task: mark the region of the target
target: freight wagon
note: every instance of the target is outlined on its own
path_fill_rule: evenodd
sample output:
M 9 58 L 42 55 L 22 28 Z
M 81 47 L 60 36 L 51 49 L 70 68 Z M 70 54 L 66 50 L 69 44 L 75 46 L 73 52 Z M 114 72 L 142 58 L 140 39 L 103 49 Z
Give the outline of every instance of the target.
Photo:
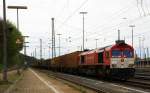
M 79 54 L 82 52 L 80 51 L 77 51 L 67 54 L 54 58 L 51 64 L 52 69 L 54 69 L 58 71 L 68 72 L 73 73 L 77 73 L 77 69 L 79 65 Z

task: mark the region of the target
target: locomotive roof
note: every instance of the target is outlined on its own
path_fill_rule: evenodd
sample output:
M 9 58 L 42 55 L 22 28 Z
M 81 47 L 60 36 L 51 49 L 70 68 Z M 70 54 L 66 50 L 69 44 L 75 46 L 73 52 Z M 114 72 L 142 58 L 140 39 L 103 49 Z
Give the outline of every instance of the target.
M 95 49 L 94 49 L 87 51 L 81 53 L 80 55 L 84 55 L 93 53 L 96 52 L 94 53 L 104 51 L 104 49 L 109 48 L 110 48 L 114 45 L 110 45 L 108 46 L 103 47 Z
M 103 47 L 91 50 L 87 51 L 81 53 L 80 55 L 85 55 L 93 53 L 97 53 L 102 52 L 105 50 L 110 49 L 119 45 L 120 46 L 124 45 L 132 47 L 130 45 L 126 44 L 126 43 L 121 41 L 117 41 L 116 44 L 110 45 Z

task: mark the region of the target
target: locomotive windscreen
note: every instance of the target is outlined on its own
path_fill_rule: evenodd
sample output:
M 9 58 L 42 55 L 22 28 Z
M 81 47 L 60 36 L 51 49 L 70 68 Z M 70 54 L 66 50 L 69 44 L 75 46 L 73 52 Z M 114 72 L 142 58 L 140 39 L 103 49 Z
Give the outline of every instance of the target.
M 122 51 L 118 50 L 112 50 L 112 57 L 121 57 Z
M 121 50 L 123 51 L 119 50 L 112 50 L 112 57 L 115 58 L 119 57 L 132 58 L 133 56 L 133 51 L 129 50 L 125 49 L 127 50 Z
M 132 58 L 133 56 L 133 51 L 129 50 L 124 50 L 123 52 L 123 56 L 128 58 Z

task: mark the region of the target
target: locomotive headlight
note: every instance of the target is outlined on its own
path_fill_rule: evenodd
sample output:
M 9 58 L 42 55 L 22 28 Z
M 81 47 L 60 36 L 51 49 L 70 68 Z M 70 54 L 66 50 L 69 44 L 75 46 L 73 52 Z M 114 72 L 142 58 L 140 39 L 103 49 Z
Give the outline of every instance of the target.
M 114 68 L 117 67 L 117 64 L 112 64 L 113 69 Z
M 121 62 L 124 62 L 124 59 L 122 57 Z

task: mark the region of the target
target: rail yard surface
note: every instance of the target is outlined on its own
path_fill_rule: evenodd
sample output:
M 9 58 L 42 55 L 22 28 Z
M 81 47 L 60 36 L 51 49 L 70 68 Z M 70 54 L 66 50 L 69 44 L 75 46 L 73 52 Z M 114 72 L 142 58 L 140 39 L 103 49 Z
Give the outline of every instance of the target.
M 3 93 L 81 93 L 81 91 L 71 87 L 66 84 L 63 83 L 57 80 L 56 80 L 53 78 L 48 77 L 47 75 L 32 69 L 30 69 L 26 70 L 23 74 L 23 77 L 15 84 L 13 85 L 6 91 Z M 91 91 L 90 93 L 92 93 Z
M 6 91 L 3 93 L 150 93 L 150 90 L 145 87 L 137 86 L 136 84 L 134 87 L 133 80 L 131 83 L 127 82 L 129 81 L 120 83 L 120 82 L 113 82 L 98 80 L 80 76 L 65 74 L 56 72 L 48 71 L 50 70 L 33 69 L 29 68 L 23 72 L 22 78 L 19 80 Z
M 25 70 L 20 77 L 20 79 L 19 79 L 6 90 L 1 91 L 1 93 L 150 93 L 149 87 L 150 89 L 150 83 L 149 79 L 146 78 L 146 81 L 143 77 L 142 79 L 140 78 L 135 77 L 135 79 L 132 79 L 125 82 L 113 81 L 112 82 L 103 80 L 99 80 L 92 78 L 85 77 L 73 75 L 66 74 L 55 72 L 49 71 L 51 70 L 34 69 L 28 68 L 30 69 Z M 16 73 L 16 71 L 11 71 L 10 74 Z M 138 75 L 140 75 L 139 73 Z
M 21 75 L 18 75 L 16 72 L 16 70 L 12 70 L 14 71 L 9 71 L 8 73 L 8 77 L 9 81 L 6 81 L 6 82 L 1 79 L 3 78 L 0 78 L 0 88 L 0 93 L 4 93 L 2 92 L 6 91 L 6 89 L 10 87 L 12 85 L 18 80 L 21 78 Z M 2 76 L 1 72 L 0 74 L 0 77 Z
M 132 83 L 129 83 L 129 81 L 124 82 L 120 82 L 116 81 L 115 83 L 115 81 L 111 82 L 109 81 L 105 81 L 94 79 L 89 78 L 80 76 L 66 74 L 60 73 L 54 73 L 50 71 L 45 70 L 44 72 L 56 77 L 59 78 L 75 83 L 75 84 L 83 86 L 91 89 L 99 93 L 149 93 L 150 91 L 148 87 L 147 89 L 148 85 L 147 87 L 142 87 L 141 88 L 142 84 L 140 86 L 136 85 L 134 87 L 134 84 L 138 83 L 138 82 L 130 81 Z

